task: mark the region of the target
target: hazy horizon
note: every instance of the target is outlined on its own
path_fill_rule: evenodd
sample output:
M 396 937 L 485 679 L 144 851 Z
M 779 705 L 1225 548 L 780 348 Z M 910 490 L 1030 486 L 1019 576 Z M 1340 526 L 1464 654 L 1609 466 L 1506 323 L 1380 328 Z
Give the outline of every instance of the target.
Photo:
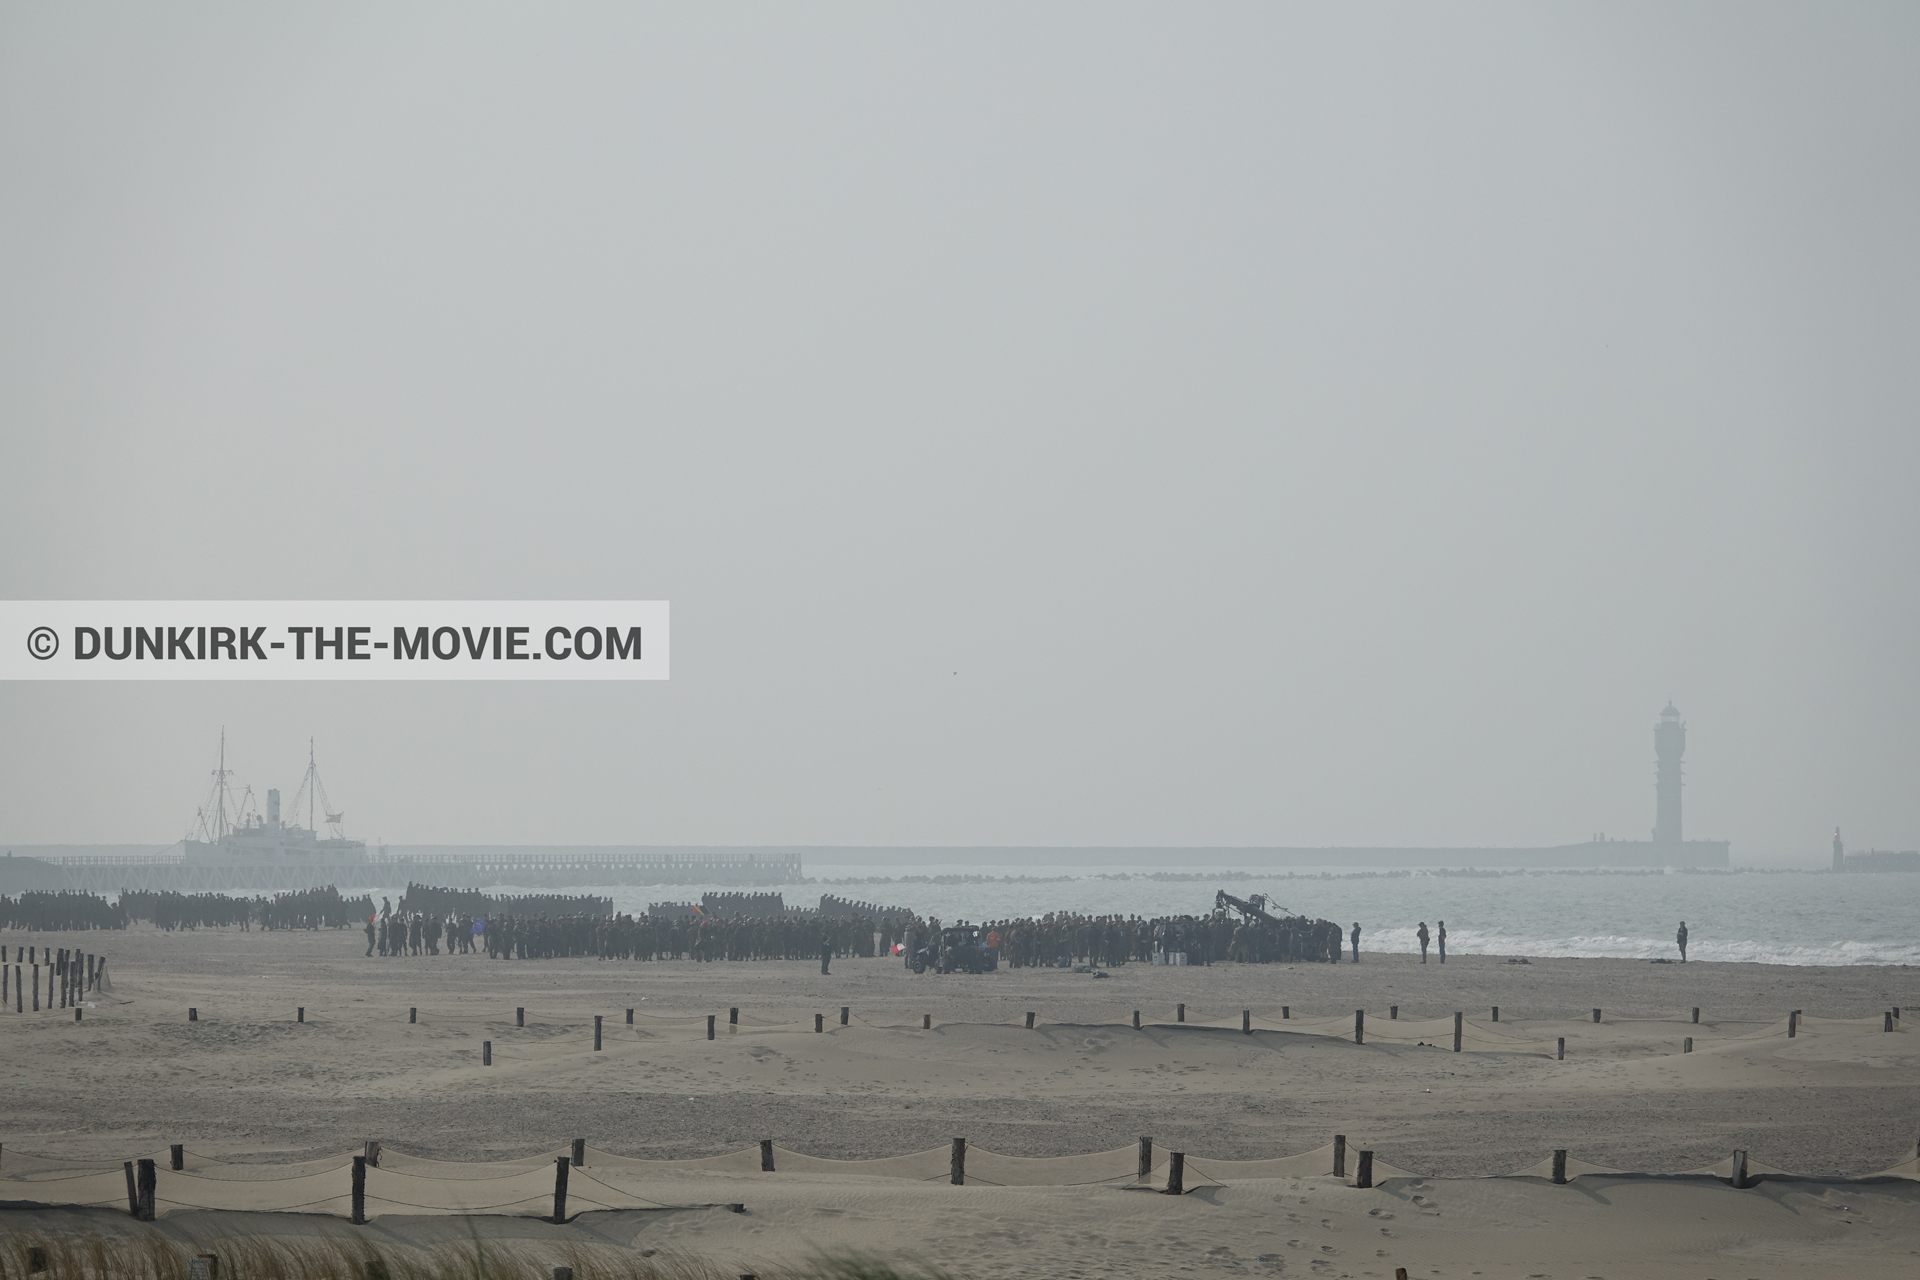
M 1670 698 L 1688 720 L 1686 836 L 1730 840 L 1736 864 L 1816 865 L 1838 824 L 1850 848 L 1920 848 L 1920 597 L 1920 306 L 1914 155 L 1920 140 L 1920 12 L 1909 6 L 1640 5 L 551 7 L 12 6 L 0 12 L 0 598 L 660 599 L 674 607 L 673 679 L 638 685 L 0 684 L 0 839 L 39 844 L 176 840 L 205 791 L 222 730 L 240 783 L 294 793 L 311 738 L 350 835 L 393 843 L 922 846 L 1531 846 L 1646 835 L 1654 820 L 1652 724 Z

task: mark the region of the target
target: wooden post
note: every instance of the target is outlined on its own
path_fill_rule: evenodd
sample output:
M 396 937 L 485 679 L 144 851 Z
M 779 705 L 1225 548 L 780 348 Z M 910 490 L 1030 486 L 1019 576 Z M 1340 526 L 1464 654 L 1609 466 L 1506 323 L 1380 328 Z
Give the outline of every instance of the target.
M 491 1067 L 491 1052 L 492 1046 L 490 1041 L 483 1041 L 483 1059 L 482 1063 L 483 1067 Z
M 1027 1011 L 1025 1015 L 1025 1028 L 1031 1030 L 1034 1026 L 1035 1013 L 1031 1011 Z
M 716 1038 L 716 1015 L 709 1014 L 707 1017 L 707 1039 L 711 1041 Z
M 1736 1189 L 1745 1189 L 1749 1186 L 1747 1170 L 1747 1152 L 1743 1150 L 1736 1150 L 1733 1154 L 1730 1183 Z
M 417 1007 L 409 1007 L 409 1024 L 413 1024 L 417 1023 Z
M 603 1044 L 603 1030 L 602 1015 L 594 1015 L 594 1034 L 593 1047 L 594 1051 L 601 1051 Z M 709 1020 L 711 1029 L 711 1017 Z
M 952 1139 L 950 1162 L 950 1183 L 956 1186 L 965 1185 L 965 1166 L 966 1140 L 960 1136 Z
M 572 1167 L 584 1167 L 586 1142 L 584 1138 L 577 1137 L 572 1140 L 571 1159 Z
M 1462 1051 L 1463 1012 L 1456 1011 L 1454 1015 L 1453 1041 L 1452 1050 L 1457 1053 Z
M 13 969 L 13 980 L 16 1013 L 22 1012 L 23 1002 L 21 978 L 21 968 L 17 963 Z
M 849 1025 L 850 1011 L 850 1006 L 841 1006 L 840 1011 L 839 1023 L 843 1026 Z
M 1883 1014 L 1883 1032 L 1893 1032 L 1894 1015 L 1889 1011 Z
M 815 1025 L 814 1029 L 816 1033 L 823 1033 L 824 1027 L 824 1015 L 817 1012 L 814 1016 Z
M 1140 1012 L 1136 1009 L 1132 1014 L 1132 1027 L 1136 1030 L 1140 1029 Z
M 157 1175 L 155 1162 L 151 1159 L 139 1159 L 136 1163 L 136 1175 L 139 1211 L 137 1216 L 139 1220 L 150 1222 L 156 1220 L 156 1197 Z
M 304 1025 L 304 1020 L 305 1007 L 297 1007 L 296 1022 Z
M 190 1007 L 189 1012 L 189 1022 L 198 1022 L 198 1014 L 197 1007 Z
M 1798 1010 L 1790 1012 L 1789 1016 L 1788 1037 L 1793 1038 L 1797 1037 Z
M 525 1023 L 525 1011 L 524 1007 L 516 1007 L 516 1026 L 524 1028 Z
M 1390 1020 L 1397 1020 L 1398 1016 L 1398 1006 L 1393 1004 L 1390 1008 Z
M 129 1207 L 129 1214 L 137 1220 L 139 1215 L 139 1205 L 134 1165 L 132 1161 L 127 1161 L 123 1163 Z
M 1557 1045 L 1556 1060 L 1563 1061 L 1565 1054 L 1565 1038 L 1560 1036 L 1557 1040 Z
M 365 1195 L 367 1160 L 363 1155 L 352 1156 L 351 1211 L 350 1221 L 356 1225 L 362 1225 L 366 1222 L 365 1207 Z
M 634 1024 L 634 1018 L 635 1010 L 630 1007 L 626 1009 L 626 1024 L 630 1026 Z
M 736 1007 L 730 1007 L 729 1012 L 729 1026 L 737 1026 L 739 1021 L 739 1009 Z
M 363 1155 L 369 1167 L 378 1168 L 381 1152 L 381 1143 L 376 1140 L 368 1140 L 364 1142 Z
M 1592 1021 L 1597 1024 L 1601 1022 L 1602 1009 L 1595 1007 L 1592 1011 Z
M 774 1144 L 771 1139 L 762 1139 L 760 1143 L 761 1167 L 762 1172 L 775 1172 Z
M 1567 1149 L 1555 1149 L 1553 1153 L 1552 1168 L 1552 1183 L 1556 1185 L 1565 1185 L 1568 1181 L 1566 1172 L 1567 1158 Z
M 1684 1037 L 1682 1053 L 1684 1054 L 1693 1052 L 1693 1041 L 1692 1037 Z
M 1500 1020 L 1499 1015 L 1499 1006 L 1491 1006 L 1491 1021 L 1497 1024 Z
M 1143 1135 L 1139 1140 L 1137 1181 L 1145 1182 L 1149 1179 L 1151 1171 L 1153 1143 L 1151 1137 Z
M 74 1021 L 78 1022 L 82 1020 L 83 1008 L 76 1005 L 73 1010 L 74 1016 Z
M 1164 1194 L 1175 1196 L 1184 1195 L 1184 1152 L 1169 1152 L 1168 1181 Z
M 1186 1020 L 1186 1006 L 1183 1002 L 1177 1005 L 1177 1021 L 1183 1024 Z
M 1345 1135 L 1337 1134 L 1334 1137 L 1333 1167 L 1332 1176 L 1339 1177 L 1345 1177 L 1346 1154 L 1347 1140 Z
M 40 999 L 38 982 L 39 974 L 39 965 L 35 963 L 32 967 L 33 999 L 32 1008 L 36 1013 L 40 1008 Z
M 923 1014 L 923 1029 L 931 1029 L 931 1014 Z
M 175 1171 L 183 1171 L 184 1165 L 184 1144 L 173 1144 L 169 1146 L 170 1162 L 170 1170 Z
M 96 973 L 96 955 L 89 953 L 86 960 L 87 981 L 87 991 L 94 989 Z
M 1359 1157 L 1357 1174 L 1355 1184 L 1357 1188 L 1364 1189 L 1373 1187 L 1373 1150 L 1363 1150 L 1358 1153 Z
M 1282 1008 L 1281 1015 L 1283 1020 L 1290 1020 L 1290 1006 L 1283 1005 Z
M 1700 1007 L 1692 1007 L 1692 1023 L 1698 1024 L 1700 1020 Z
M 1354 1034 L 1356 1046 L 1364 1043 L 1364 1009 L 1356 1009 L 1354 1016 Z
M 566 1219 L 566 1202 L 569 1174 L 569 1161 L 566 1156 L 556 1157 L 554 1193 L 554 1205 L 551 1221 L 557 1224 L 563 1224 Z

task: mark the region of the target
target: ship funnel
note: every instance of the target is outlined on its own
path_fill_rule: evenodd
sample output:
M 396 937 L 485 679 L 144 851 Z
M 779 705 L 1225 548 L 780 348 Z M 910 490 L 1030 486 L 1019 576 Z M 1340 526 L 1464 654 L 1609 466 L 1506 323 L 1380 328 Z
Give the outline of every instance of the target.
M 269 789 L 267 793 L 267 817 L 269 826 L 276 828 L 280 825 L 280 793 L 278 789 Z

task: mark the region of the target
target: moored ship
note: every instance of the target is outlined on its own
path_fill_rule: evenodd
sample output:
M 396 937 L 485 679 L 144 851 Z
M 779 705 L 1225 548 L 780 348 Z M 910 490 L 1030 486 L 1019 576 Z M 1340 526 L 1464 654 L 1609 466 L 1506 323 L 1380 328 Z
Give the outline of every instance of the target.
M 363 866 L 368 860 L 366 842 L 347 838 L 344 832 L 344 812 L 334 810 L 320 777 L 310 739 L 307 771 L 288 811 L 292 819 L 283 819 L 279 789 L 268 789 L 264 814 L 256 810 L 250 786 L 236 797 L 231 782 L 232 772 L 226 768 L 223 731 L 219 763 L 209 795 L 198 810 L 196 833 L 180 842 L 183 864 L 228 866 L 260 864 L 275 865 L 290 861 L 336 867 Z M 307 825 L 298 824 L 304 800 Z M 323 818 L 328 834 L 321 836 L 317 825 Z

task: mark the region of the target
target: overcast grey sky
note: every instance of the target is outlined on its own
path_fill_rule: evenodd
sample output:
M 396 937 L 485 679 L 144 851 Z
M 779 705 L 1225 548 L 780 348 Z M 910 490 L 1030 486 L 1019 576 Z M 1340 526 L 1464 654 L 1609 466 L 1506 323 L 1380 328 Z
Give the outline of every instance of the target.
M 628 685 L 0 685 L 0 840 L 109 842 L 177 839 L 203 789 L 222 724 L 242 781 L 293 790 L 311 734 L 351 833 L 401 842 L 1101 844 L 1546 843 L 1647 832 L 1653 817 L 1651 725 L 1670 696 L 1690 720 L 1688 835 L 1732 838 L 1737 860 L 1810 860 L 1841 823 L 1852 846 L 1920 846 L 1916 477 L 1920 477 L 1920 9 L 1910 4 L 1700 5 L 116 5 L 7 3 L 0 12 L 0 596 L 14 598 L 662 598 L 675 610 L 672 682 Z

